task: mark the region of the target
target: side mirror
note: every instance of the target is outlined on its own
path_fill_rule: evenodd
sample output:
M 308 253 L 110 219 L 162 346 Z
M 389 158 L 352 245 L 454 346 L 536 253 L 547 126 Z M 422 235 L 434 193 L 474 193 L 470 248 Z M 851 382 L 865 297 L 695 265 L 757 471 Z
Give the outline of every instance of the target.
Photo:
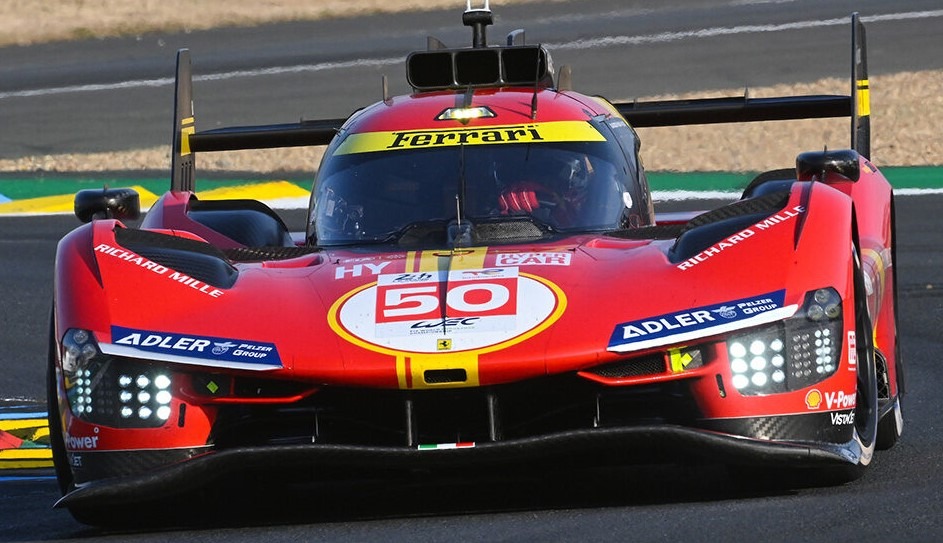
M 860 176 L 859 163 L 859 154 L 853 150 L 834 150 L 830 151 L 822 151 L 801 153 L 796 159 L 796 167 L 798 179 L 806 180 L 818 175 L 824 178 L 824 174 L 831 172 L 841 175 L 852 181 L 858 181 Z
M 101 189 L 87 189 L 79 191 L 75 196 L 74 203 L 74 212 L 77 218 L 84 223 L 97 219 L 137 219 L 140 215 L 140 203 L 139 194 L 131 188 L 105 188 Z

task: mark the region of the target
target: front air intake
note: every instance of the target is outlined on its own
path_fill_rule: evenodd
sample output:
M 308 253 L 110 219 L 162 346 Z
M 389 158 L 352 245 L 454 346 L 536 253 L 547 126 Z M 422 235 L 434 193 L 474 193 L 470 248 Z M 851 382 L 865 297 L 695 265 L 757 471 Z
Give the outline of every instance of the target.
M 465 369 L 458 368 L 460 369 L 446 369 L 426 370 L 423 375 L 423 378 L 426 384 L 440 384 L 463 383 L 467 382 L 467 373 Z
M 137 254 L 172 270 L 172 278 L 187 284 L 192 280 L 199 281 L 217 288 L 229 289 L 233 286 L 239 273 L 227 260 L 225 254 L 215 247 L 205 242 L 143 230 L 127 228 L 115 228 L 115 239 L 119 245 Z

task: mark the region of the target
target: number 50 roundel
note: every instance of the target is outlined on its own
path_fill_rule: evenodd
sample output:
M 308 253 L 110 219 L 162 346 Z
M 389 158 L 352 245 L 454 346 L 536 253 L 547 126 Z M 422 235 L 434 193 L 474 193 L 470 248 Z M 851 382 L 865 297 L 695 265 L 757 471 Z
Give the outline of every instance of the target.
M 446 272 L 423 272 L 381 275 L 377 281 L 349 292 L 336 302 L 330 311 L 331 326 L 342 336 L 369 349 L 429 353 L 441 351 L 440 339 L 451 339 L 449 352 L 472 350 L 490 350 L 515 344 L 545 329 L 558 319 L 566 305 L 565 295 L 557 286 L 543 278 L 519 273 L 517 268 L 495 268 L 476 270 L 454 270 Z

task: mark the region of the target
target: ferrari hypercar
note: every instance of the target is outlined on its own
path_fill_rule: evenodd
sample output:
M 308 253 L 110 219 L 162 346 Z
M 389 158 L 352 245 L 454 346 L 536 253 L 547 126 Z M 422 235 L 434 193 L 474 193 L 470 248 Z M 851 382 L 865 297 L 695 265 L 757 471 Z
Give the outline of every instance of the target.
M 501 45 L 488 44 L 486 30 L 493 20 L 488 8 L 463 12 L 473 45 L 453 49 L 434 39 L 405 60 L 411 94 L 383 98 L 345 118 L 197 131 L 193 116 L 189 51 L 178 51 L 171 187 L 140 220 L 138 195 L 129 189 L 85 190 L 75 196 L 75 213 L 84 223 L 58 243 L 49 353 L 49 408 L 56 472 L 64 496 L 56 503 L 87 523 L 110 522 L 116 507 L 192 492 L 247 471 L 353 478 L 372 470 L 410 473 L 589 463 L 686 462 L 696 458 L 753 469 L 814 470 L 839 483 L 856 477 L 902 434 L 902 364 L 896 330 L 893 188 L 870 159 L 869 100 L 863 25 L 852 15 L 852 73 L 850 94 L 618 103 L 573 91 L 568 67 L 556 71 L 546 47 L 525 43 L 517 30 Z M 801 152 L 792 167 L 761 173 L 736 200 L 703 212 L 656 214 L 634 127 L 845 116 L 851 120 L 850 148 Z M 261 201 L 198 199 L 194 157 L 197 152 L 327 144 L 313 184 L 305 231 L 291 232 L 282 217 Z

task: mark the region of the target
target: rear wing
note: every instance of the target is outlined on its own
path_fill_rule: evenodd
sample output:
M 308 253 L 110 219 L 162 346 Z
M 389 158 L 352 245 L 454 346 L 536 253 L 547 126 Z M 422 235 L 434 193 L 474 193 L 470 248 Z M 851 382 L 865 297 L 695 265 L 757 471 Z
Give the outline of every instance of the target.
M 333 119 L 281 124 L 237 127 L 227 127 L 199 132 L 195 131 L 192 96 L 192 70 L 189 50 L 183 48 L 177 52 L 174 116 L 174 126 L 171 163 L 171 191 L 195 191 L 195 153 L 200 152 L 328 145 L 346 119 Z
M 845 117 L 851 117 L 851 148 L 866 157 L 870 157 L 870 113 L 865 30 L 858 13 L 852 13 L 852 49 L 851 86 L 849 95 L 813 95 L 767 98 L 752 98 L 748 96 L 707 99 L 679 100 L 623 103 L 614 103 L 618 111 L 635 127 L 647 127 L 801 119 Z
M 848 95 L 813 95 L 767 98 L 751 98 L 747 95 L 737 97 L 621 103 L 613 104 L 620 114 L 634 127 L 647 127 L 844 117 L 851 117 L 851 147 L 864 157 L 870 157 L 870 113 L 865 30 L 857 12 L 851 15 L 852 35 L 851 89 Z M 174 131 L 171 172 L 171 191 L 195 191 L 195 152 L 328 145 L 347 119 L 330 119 L 281 124 L 221 128 L 199 132 L 195 131 L 192 101 L 192 77 L 189 51 L 183 48 L 177 55 Z

